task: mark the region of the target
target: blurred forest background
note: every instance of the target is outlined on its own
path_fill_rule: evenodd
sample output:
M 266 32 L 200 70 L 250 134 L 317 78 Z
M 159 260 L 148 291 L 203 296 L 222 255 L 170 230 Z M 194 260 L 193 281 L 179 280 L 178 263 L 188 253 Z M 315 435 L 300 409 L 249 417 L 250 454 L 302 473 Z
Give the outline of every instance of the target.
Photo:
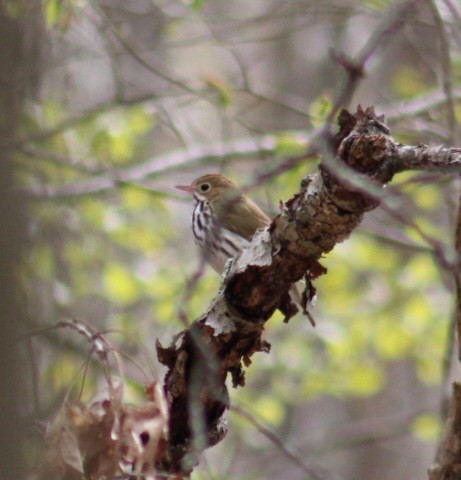
M 165 375 L 153 352 L 156 338 L 166 345 L 203 311 L 219 289 L 219 277 L 209 269 L 187 290 L 199 264 L 189 227 L 193 201 L 173 188 L 208 172 L 220 172 L 242 185 L 257 184 L 248 194 L 271 215 L 299 189 L 300 180 L 317 169 L 318 158 L 299 163 L 277 175 L 264 175 L 305 150 L 315 130 L 322 126 L 347 75 L 335 52 L 354 57 L 401 2 L 381 0 L 2 0 L 0 24 L 2 71 L 2 155 L 14 159 L 18 196 L 8 211 L 20 225 L 3 256 L 20 254 L 21 302 L 28 314 L 15 321 L 15 334 L 25 335 L 19 346 L 20 398 L 16 398 L 24 419 L 23 456 L 33 469 L 44 433 L 31 425 L 51 420 L 67 395 L 89 399 L 105 384 L 98 359 L 88 360 L 90 344 L 74 330 L 49 327 L 78 317 L 103 333 L 122 357 L 127 401 L 135 403 L 142 397 L 144 383 Z M 454 360 L 454 230 L 460 186 L 457 176 L 411 173 L 398 176 L 387 189 L 384 206 L 369 214 L 359 229 L 323 261 L 329 272 L 316 281 L 315 330 L 302 315 L 285 324 L 278 313 L 266 324 L 266 339 L 273 345 L 270 354 L 257 354 L 246 371 L 247 387 L 231 391 L 228 437 L 207 451 L 192 478 L 196 480 L 309 479 L 299 464 L 301 460 L 321 479 L 385 480 L 425 478 L 439 440 L 450 382 L 460 372 Z M 384 36 L 367 63 L 366 72 L 345 107 L 374 105 L 385 116 L 395 138 L 405 144 L 460 145 L 456 117 L 461 93 L 461 5 L 455 0 L 418 1 L 406 21 Z M 21 223 L 28 246 L 19 251 Z

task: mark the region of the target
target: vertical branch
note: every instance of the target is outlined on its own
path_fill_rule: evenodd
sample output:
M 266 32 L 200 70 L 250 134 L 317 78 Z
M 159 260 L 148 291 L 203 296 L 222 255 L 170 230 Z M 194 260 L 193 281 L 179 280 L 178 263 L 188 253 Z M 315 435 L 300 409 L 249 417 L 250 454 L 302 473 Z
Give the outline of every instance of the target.
M 461 384 L 455 382 L 453 385 L 449 409 L 442 440 L 437 454 L 436 463 L 433 467 L 429 469 L 429 480 L 458 480 L 461 476 Z M 454 322 L 456 327 L 457 337 L 457 346 L 458 358 L 461 362 L 461 195 L 460 193 L 456 224 L 455 235 L 455 247 L 457 255 L 457 260 L 454 271 L 456 290 L 456 305 Z
M 445 428 L 444 437 L 440 446 L 435 465 L 429 469 L 429 480 L 459 480 L 461 473 L 461 444 L 460 440 L 461 430 L 461 386 L 458 382 L 453 385 L 453 392 L 450 404 L 449 413 Z
M 455 319 L 457 335 L 458 354 L 458 358 L 461 362 L 461 193 L 460 193 L 456 223 L 455 238 L 455 249 L 457 256 L 457 260 L 455 266 L 455 271 L 454 273 L 455 277 L 456 293 L 456 304 Z

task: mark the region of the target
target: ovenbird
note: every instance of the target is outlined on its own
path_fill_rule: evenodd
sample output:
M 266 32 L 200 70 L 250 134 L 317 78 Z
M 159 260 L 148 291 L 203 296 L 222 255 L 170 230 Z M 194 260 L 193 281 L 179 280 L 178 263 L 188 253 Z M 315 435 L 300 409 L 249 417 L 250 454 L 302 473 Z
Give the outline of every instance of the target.
M 203 257 L 219 274 L 223 273 L 226 262 L 240 253 L 250 242 L 257 229 L 268 226 L 271 222 L 270 218 L 231 181 L 220 174 L 207 174 L 195 180 L 189 185 L 180 185 L 175 187 L 193 195 L 195 204 L 192 216 L 191 227 L 195 241 L 201 249 Z M 290 287 L 289 294 L 290 298 L 307 316 L 314 327 L 316 325 L 307 308 L 295 283 Z
M 192 216 L 191 228 L 195 241 L 201 249 L 204 259 L 221 275 L 227 260 L 234 257 L 247 246 L 257 229 L 267 226 L 271 223 L 270 218 L 231 181 L 220 174 L 207 174 L 195 180 L 189 185 L 175 187 L 193 195 L 195 204 Z

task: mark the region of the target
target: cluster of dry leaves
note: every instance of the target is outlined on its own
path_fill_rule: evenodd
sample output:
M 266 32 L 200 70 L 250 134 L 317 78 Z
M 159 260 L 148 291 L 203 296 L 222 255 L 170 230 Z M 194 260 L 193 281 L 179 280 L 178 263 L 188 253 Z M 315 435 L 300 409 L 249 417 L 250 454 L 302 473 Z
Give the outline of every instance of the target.
M 87 480 L 142 477 L 146 480 L 155 478 L 155 463 L 164 453 L 167 445 L 169 418 L 167 403 L 161 385 L 154 381 L 145 387 L 146 400 L 137 406 L 124 403 L 124 384 L 122 379 L 115 378 L 111 375 L 107 359 L 110 352 L 116 354 L 104 337 L 87 323 L 76 319 L 70 322 L 61 322 L 57 327 L 73 329 L 86 338 L 92 345 L 92 350 L 99 358 L 106 373 L 107 387 L 88 403 L 71 399 L 65 401 L 54 420 L 47 429 L 39 467 L 38 480 Z
M 40 480 L 60 479 L 65 480 L 81 480 L 82 476 L 87 479 L 113 478 L 119 475 L 135 476 L 142 475 L 147 479 L 155 477 L 155 461 L 160 458 L 166 446 L 168 431 L 168 416 L 166 404 L 162 390 L 158 383 L 153 383 L 146 387 L 146 401 L 137 406 L 123 404 L 123 382 L 113 380 L 106 393 L 100 395 L 87 404 L 73 400 L 66 401 L 54 421 L 47 430 L 39 475 Z

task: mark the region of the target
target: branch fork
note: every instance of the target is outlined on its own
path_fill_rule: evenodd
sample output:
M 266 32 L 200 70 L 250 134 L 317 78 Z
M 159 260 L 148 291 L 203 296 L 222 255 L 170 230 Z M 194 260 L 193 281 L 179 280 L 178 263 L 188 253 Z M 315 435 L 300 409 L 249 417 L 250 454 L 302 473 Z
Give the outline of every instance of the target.
M 268 228 L 257 232 L 246 250 L 231 263 L 219 294 L 208 308 L 174 344 L 166 348 L 157 343 L 158 358 L 168 369 L 165 379 L 164 389 L 170 408 L 170 434 L 169 445 L 163 458 L 158 464 L 159 470 L 183 476 L 189 475 L 198 459 L 200 451 L 222 439 L 226 431 L 223 417 L 229 406 L 229 395 L 225 382 L 229 373 L 234 387 L 245 385 L 244 366 L 248 367 L 255 352 L 268 352 L 271 346 L 261 338 L 265 323 L 277 308 L 282 308 L 290 285 L 307 276 L 311 299 L 315 291 L 311 281 L 326 271 L 319 262 L 321 257 L 347 238 L 360 223 L 365 213 L 377 207 L 383 194 L 383 189 L 396 173 L 410 169 L 436 169 L 428 160 L 428 146 L 424 151 L 424 159 L 418 155 L 422 148 L 399 145 L 393 140 L 382 116 L 376 115 L 372 107 L 363 109 L 359 106 L 354 115 L 344 110 L 339 115 L 339 132 L 330 144 L 332 149 L 319 166 L 319 172 L 309 176 L 301 182 L 300 191 L 284 204 L 281 212 Z M 458 150 L 438 152 L 436 164 L 441 171 L 453 169 L 460 161 Z M 199 432 L 201 441 L 196 440 Z

